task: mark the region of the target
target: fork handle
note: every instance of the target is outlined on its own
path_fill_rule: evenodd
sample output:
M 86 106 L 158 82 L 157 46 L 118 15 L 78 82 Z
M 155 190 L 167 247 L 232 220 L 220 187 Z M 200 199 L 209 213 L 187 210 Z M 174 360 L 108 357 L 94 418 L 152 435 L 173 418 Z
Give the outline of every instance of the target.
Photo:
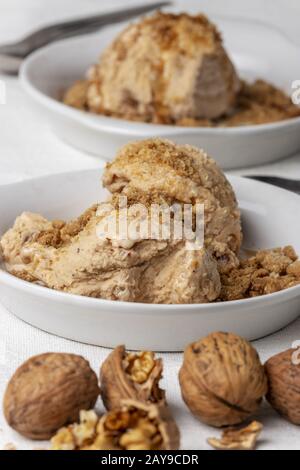
M 21 60 L 28 56 L 29 54 L 42 47 L 52 43 L 61 39 L 66 39 L 70 37 L 84 35 L 96 31 L 102 26 L 97 23 L 90 23 L 89 25 L 82 27 L 66 29 L 60 32 L 50 31 L 42 38 L 36 39 L 33 34 L 32 40 L 28 41 L 26 40 L 17 42 L 13 44 L 9 44 L 0 46 L 0 58 L 2 54 L 13 58 L 17 58 Z M 1 70 L 2 68 L 2 62 L 1 64 Z
M 129 8 L 125 10 L 119 10 L 89 17 L 67 21 L 49 26 L 36 31 L 22 40 L 12 44 L 0 46 L 0 54 L 9 55 L 20 58 L 24 58 L 37 49 L 60 39 L 89 33 L 97 30 L 104 26 L 127 20 L 170 4 L 172 2 L 166 1 L 165 1 Z
M 0 48 L 1 66 L 1 70 L 3 69 L 2 62 L 4 56 L 21 59 L 25 57 L 28 55 L 27 51 L 28 49 L 23 41 L 22 41 L 12 44 L 2 45 Z
M 101 25 L 99 21 L 95 21 L 83 26 L 73 26 L 73 22 L 70 22 L 70 26 L 66 26 L 59 30 L 59 25 L 43 29 L 43 36 L 38 33 L 42 31 L 38 31 L 25 38 L 25 39 L 11 44 L 7 44 L 0 46 L 0 54 L 17 58 L 23 59 L 36 50 L 53 42 L 69 37 L 83 35 L 100 29 Z
M 1 54 L 0 55 L 0 73 L 4 73 L 10 75 L 16 75 L 18 72 L 20 68 L 22 62 L 22 58 L 17 57 L 9 55 Z
M 300 194 L 300 180 L 278 177 L 274 176 L 252 175 L 246 175 L 246 177 L 252 179 L 260 181 L 277 186 L 290 191 Z

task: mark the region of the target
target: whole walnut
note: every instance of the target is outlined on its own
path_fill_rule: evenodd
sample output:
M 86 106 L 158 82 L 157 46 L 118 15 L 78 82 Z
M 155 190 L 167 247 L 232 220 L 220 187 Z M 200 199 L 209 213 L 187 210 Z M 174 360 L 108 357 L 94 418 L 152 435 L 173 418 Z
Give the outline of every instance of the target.
M 155 358 L 154 352 L 148 351 L 144 351 L 133 353 L 127 352 L 122 344 L 114 349 L 103 363 L 100 372 L 101 396 L 105 407 L 109 410 L 119 408 L 121 400 L 128 399 L 133 399 L 145 403 L 165 403 L 165 392 L 159 386 L 159 382 L 162 377 L 162 373 L 163 369 L 162 360 Z
M 300 425 L 300 365 L 298 352 L 293 349 L 289 349 L 270 358 L 265 365 L 265 370 L 267 375 L 269 386 L 268 392 L 266 398 L 274 409 L 289 421 L 297 425 Z
M 78 355 L 59 353 L 47 353 L 32 357 L 20 366 L 9 381 L 5 392 L 3 405 L 5 418 L 10 426 L 24 436 L 36 440 L 45 440 L 50 438 L 58 429 L 67 424 L 78 420 L 80 410 L 94 408 L 99 392 L 97 377 L 85 359 Z
M 189 345 L 185 350 L 184 359 L 179 375 L 182 397 L 192 413 L 201 420 L 210 425 L 218 427 L 239 424 L 256 412 L 261 401 L 267 390 L 267 380 L 257 352 L 246 340 L 234 334 L 217 332 Z

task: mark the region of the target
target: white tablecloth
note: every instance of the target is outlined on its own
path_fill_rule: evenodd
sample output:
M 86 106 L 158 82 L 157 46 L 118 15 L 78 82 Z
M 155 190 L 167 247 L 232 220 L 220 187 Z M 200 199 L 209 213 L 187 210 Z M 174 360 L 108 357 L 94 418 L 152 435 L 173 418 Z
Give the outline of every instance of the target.
M 0 104 L 0 184 L 50 173 L 87 168 L 96 168 L 103 164 L 99 161 L 67 146 L 58 140 L 47 127 L 47 123 L 40 121 L 20 87 L 17 79 L 0 75 L 0 80 L 4 80 L 7 91 L 7 104 Z M 38 330 L 22 322 L 9 313 L 0 304 L 0 398 L 2 398 L 7 381 L 17 366 L 30 356 L 39 353 L 53 351 L 62 351 L 80 354 L 88 359 L 96 371 L 108 353 L 106 349 L 80 344 L 53 336 Z M 97 0 L 28 0 L 0 0 L 0 43 L 15 39 L 36 27 L 49 22 L 60 20 L 69 16 L 89 14 L 110 7 L 124 6 L 123 0 L 112 0 L 105 2 Z M 245 16 L 270 22 L 288 32 L 292 39 L 300 45 L 299 17 L 300 13 L 300 5 L 298 0 L 253 0 L 249 1 L 229 0 L 202 0 L 199 5 L 205 12 L 236 16 Z M 192 417 L 181 400 L 177 377 L 182 358 L 181 354 L 163 354 L 165 369 L 163 384 L 167 391 L 168 399 L 181 430 L 183 449 L 207 449 L 206 439 L 210 436 L 218 435 L 219 432 L 200 423 Z M 265 403 L 260 418 L 265 426 L 259 449 L 300 449 L 300 432 L 298 428 L 279 418 Z M 300 319 L 279 333 L 254 343 L 263 361 L 272 355 L 291 346 L 294 341 L 300 339 Z M 300 163 L 298 155 L 283 161 L 263 167 L 234 172 L 237 173 L 263 173 L 300 178 Z M 8 428 L 2 415 L 0 415 L 0 449 L 10 442 L 20 449 L 32 449 L 40 445 L 24 439 Z M 139 3 L 138 0 L 126 0 L 126 5 Z

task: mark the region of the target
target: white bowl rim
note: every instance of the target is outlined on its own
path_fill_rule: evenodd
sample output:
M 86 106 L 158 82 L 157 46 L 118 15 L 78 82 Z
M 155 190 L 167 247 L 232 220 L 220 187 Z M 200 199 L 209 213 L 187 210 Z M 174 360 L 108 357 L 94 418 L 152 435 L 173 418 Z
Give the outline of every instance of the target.
M 278 129 L 283 129 L 292 126 L 296 126 L 300 125 L 300 117 L 297 117 L 271 123 L 252 125 L 228 127 L 218 127 L 214 128 L 204 127 L 188 127 L 169 125 L 162 125 L 131 121 L 83 111 L 71 107 L 41 92 L 31 81 L 30 76 L 30 72 L 36 61 L 50 50 L 64 43 L 71 42 L 75 37 L 61 40 L 41 48 L 29 55 L 23 62 L 20 69 L 19 77 L 21 84 L 26 91 L 39 102 L 53 111 L 65 115 L 69 118 L 96 130 L 100 128 L 108 133 L 116 133 L 124 135 L 144 136 L 161 135 L 166 135 L 170 136 L 183 134 L 188 135 L 195 135 L 200 134 L 204 136 L 208 135 L 217 136 L 223 135 L 228 136 L 237 134 L 241 135 L 258 134 L 272 132 Z M 300 54 L 300 49 L 285 33 L 275 26 L 264 22 L 239 17 L 221 16 L 211 15 L 221 20 L 231 22 L 242 22 L 246 24 L 258 26 L 274 32 L 287 42 L 294 51 Z M 81 36 L 82 39 L 97 33 L 95 33 Z

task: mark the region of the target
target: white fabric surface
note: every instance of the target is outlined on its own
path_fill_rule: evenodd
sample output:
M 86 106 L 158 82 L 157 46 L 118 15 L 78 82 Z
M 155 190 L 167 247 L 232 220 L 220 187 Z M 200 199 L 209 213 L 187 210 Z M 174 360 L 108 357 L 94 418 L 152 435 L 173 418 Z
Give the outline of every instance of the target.
M 7 91 L 7 103 L 0 106 L 0 184 L 10 183 L 15 180 L 51 173 L 98 166 L 103 164 L 95 159 L 71 148 L 59 141 L 49 130 L 46 123 L 40 120 L 31 106 L 15 78 L 0 76 L 0 80 L 4 80 Z M 59 338 L 38 330 L 22 322 L 9 313 L 0 304 L 0 400 L 2 398 L 7 381 L 18 365 L 34 354 L 52 351 L 62 351 L 80 354 L 86 357 L 97 372 L 109 350 L 81 344 Z M 114 7 L 138 3 L 138 0 L 112 0 L 105 2 L 97 0 L 28 0 L 0 0 L 0 43 L 15 39 L 38 26 L 73 15 L 82 15 Z M 300 13 L 300 4 L 298 0 L 253 0 L 249 1 L 229 0 L 202 0 L 198 6 L 207 12 L 235 16 L 245 16 L 270 22 L 288 32 L 293 40 L 300 45 L 299 17 Z M 167 397 L 182 432 L 182 449 L 207 449 L 206 438 L 210 436 L 217 436 L 219 432 L 200 423 L 192 417 L 181 400 L 177 377 L 182 358 L 182 354 L 163 354 L 165 369 L 163 384 L 167 391 Z M 300 429 L 288 423 L 276 415 L 267 404 L 263 405 L 260 417 L 265 427 L 258 449 L 300 449 Z M 300 338 L 300 319 L 276 334 L 254 343 L 263 361 L 280 351 L 291 347 L 292 343 Z M 271 174 L 300 178 L 300 166 L 299 155 L 268 166 L 234 172 L 239 174 L 252 173 Z M 18 449 L 30 449 L 44 446 L 24 439 L 8 428 L 2 415 L 0 415 L 0 448 L 12 441 Z

